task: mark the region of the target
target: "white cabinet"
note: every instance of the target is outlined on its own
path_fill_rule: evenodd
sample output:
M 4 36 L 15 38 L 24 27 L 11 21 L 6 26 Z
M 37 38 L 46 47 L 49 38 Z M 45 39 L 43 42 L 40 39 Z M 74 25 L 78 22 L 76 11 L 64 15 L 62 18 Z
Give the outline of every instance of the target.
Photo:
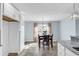
M 64 56 L 65 54 L 65 50 L 64 52 L 65 48 L 59 43 L 58 44 L 58 56 Z
M 20 21 L 20 12 L 15 9 L 14 12 L 14 17 L 13 18 L 18 21 Z
M 6 3 L 4 3 L 4 15 L 9 17 L 13 18 L 14 9 L 10 4 Z
M 19 19 L 20 16 L 20 13 L 17 9 L 13 7 L 14 6 L 8 3 L 4 3 L 4 15 L 9 17 L 15 20 L 19 21 L 20 17 Z
M 0 56 L 2 56 L 2 46 L 0 46 Z
M 62 45 L 63 44 L 58 43 L 58 56 L 77 56 L 77 55 L 68 49 Z
M 66 56 L 77 56 L 77 55 L 68 49 L 66 47 Z

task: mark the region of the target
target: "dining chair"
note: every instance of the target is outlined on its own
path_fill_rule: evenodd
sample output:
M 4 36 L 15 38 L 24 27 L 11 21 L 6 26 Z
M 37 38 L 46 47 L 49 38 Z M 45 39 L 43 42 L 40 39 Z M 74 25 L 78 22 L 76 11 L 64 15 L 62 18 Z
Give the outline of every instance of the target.
M 49 35 L 49 39 L 51 42 L 51 48 L 53 48 L 53 34 L 51 35 Z
M 42 40 L 43 42 L 44 38 L 44 37 L 39 35 L 38 33 L 38 44 L 40 49 L 41 41 Z
M 38 44 L 40 49 L 41 41 L 42 39 L 43 47 L 44 49 L 44 46 L 48 46 L 49 49 L 50 45 L 50 42 L 48 41 L 51 41 L 51 48 L 53 48 L 53 34 L 51 35 L 46 35 L 40 36 L 38 33 L 38 38 L 39 39 L 38 42 L 39 40 Z

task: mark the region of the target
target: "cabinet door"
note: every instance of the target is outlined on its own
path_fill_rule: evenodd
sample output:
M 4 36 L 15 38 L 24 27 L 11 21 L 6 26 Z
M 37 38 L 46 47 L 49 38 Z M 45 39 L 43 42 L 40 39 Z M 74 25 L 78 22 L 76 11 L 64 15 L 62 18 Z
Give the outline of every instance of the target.
M 19 11 L 15 9 L 14 12 L 14 19 L 18 21 L 20 20 L 20 15 Z
M 68 49 L 66 47 L 66 56 L 77 56 L 77 55 Z
M 6 3 L 4 3 L 4 15 L 9 17 L 15 20 L 19 21 L 20 17 L 20 12 L 10 4 Z
M 10 4 L 6 3 L 4 3 L 4 15 L 9 17 L 13 18 L 14 9 Z
M 58 42 L 58 56 L 64 56 L 65 55 L 64 51 L 64 47 L 60 44 Z

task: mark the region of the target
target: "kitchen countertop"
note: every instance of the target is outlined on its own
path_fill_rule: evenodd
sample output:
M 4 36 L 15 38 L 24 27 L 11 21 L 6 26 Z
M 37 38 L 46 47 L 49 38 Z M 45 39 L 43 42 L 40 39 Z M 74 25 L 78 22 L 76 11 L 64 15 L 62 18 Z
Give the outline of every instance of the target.
M 67 40 L 57 40 L 58 42 L 71 51 L 77 55 L 79 55 L 79 51 L 78 51 L 71 47 L 79 47 L 79 42 L 75 41 Z
M 0 43 L 0 48 L 2 46 Z

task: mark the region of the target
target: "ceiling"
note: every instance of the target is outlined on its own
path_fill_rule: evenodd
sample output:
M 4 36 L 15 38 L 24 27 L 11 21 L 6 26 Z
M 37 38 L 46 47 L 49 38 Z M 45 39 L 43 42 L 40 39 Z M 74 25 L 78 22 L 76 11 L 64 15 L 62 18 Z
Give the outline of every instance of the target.
M 73 4 L 71 3 L 13 3 L 13 5 L 19 9 L 25 16 L 25 21 L 57 21 L 65 18 L 69 16 L 70 16 L 73 11 Z

